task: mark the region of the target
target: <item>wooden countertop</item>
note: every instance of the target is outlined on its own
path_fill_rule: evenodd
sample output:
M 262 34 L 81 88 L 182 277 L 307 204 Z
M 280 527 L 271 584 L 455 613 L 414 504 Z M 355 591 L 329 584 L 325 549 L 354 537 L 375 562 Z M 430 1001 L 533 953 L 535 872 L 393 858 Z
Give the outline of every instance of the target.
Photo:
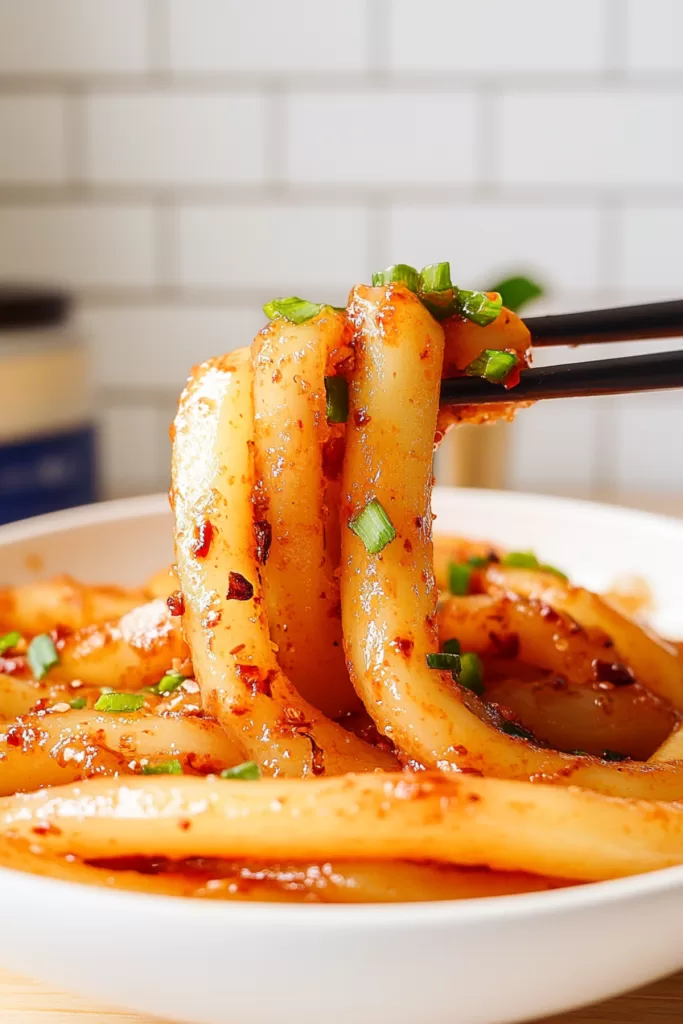
M 0 1019 L 3 1024 L 159 1024 L 151 1019 L 116 1011 L 92 1007 L 81 999 L 58 992 L 52 987 L 25 980 L 0 970 Z M 659 982 L 639 991 L 591 1008 L 560 1016 L 546 1019 L 538 1024 L 673 1024 L 683 1022 L 683 973 Z

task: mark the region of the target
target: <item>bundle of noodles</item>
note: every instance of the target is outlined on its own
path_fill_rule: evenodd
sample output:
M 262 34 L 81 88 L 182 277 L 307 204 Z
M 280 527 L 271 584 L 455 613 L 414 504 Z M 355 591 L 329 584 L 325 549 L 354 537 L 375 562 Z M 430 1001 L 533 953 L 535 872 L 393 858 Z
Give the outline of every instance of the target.
M 457 418 L 485 423 L 508 408 L 439 411 L 441 376 L 479 374 L 511 388 L 528 362 L 529 331 L 494 295 L 454 288 L 447 263 L 416 271 L 399 264 L 353 290 L 345 310 L 292 298 L 267 305 L 270 322 L 251 345 L 195 367 L 183 394 L 174 427 L 172 505 L 175 516 L 176 566 L 154 577 L 144 594 L 83 589 L 68 581 L 0 593 L 0 610 L 11 634 L 4 641 L 0 758 L 0 856 L 9 865 L 86 882 L 213 898 L 333 900 L 437 899 L 520 891 L 602 879 L 683 863 L 683 769 L 678 724 L 683 707 L 683 662 L 678 651 L 528 553 L 511 553 L 464 539 L 441 540 L 434 560 L 431 502 L 433 447 Z

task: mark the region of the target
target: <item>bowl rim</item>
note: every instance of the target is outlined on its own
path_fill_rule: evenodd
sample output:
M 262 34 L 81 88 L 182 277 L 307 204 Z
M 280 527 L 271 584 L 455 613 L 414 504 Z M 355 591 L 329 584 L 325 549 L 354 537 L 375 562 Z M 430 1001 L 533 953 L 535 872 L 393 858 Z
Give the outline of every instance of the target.
M 115 903 L 121 911 L 143 905 L 158 914 L 217 916 L 229 924 L 268 921 L 284 929 L 291 926 L 356 928 L 359 924 L 374 929 L 400 921 L 413 925 L 465 924 L 496 918 L 541 916 L 561 912 L 574 912 L 593 905 L 635 900 L 683 886 L 683 864 L 628 877 L 534 892 L 453 900 L 366 904 L 291 904 L 210 900 L 104 888 L 0 866 L 0 890 L 6 885 L 30 889 L 37 885 L 48 896 L 72 900 L 77 892 L 86 902 L 98 902 L 104 912 Z M 111 500 L 38 516 L 0 527 L 0 548 L 75 528 L 170 514 L 166 494 L 159 494 Z M 511 502 L 521 506 L 530 502 L 558 511 L 580 508 L 586 513 L 639 521 L 653 528 L 668 528 L 683 533 L 683 522 L 674 517 L 609 504 L 556 496 L 483 489 L 436 487 L 437 499 L 449 501 L 456 496 L 488 503 Z
M 152 494 L 106 500 L 24 519 L 17 522 L 0 525 L 0 547 L 21 542 L 71 528 L 126 520 L 163 514 L 171 515 L 167 494 L 162 491 Z M 434 486 L 435 500 L 449 503 L 462 497 L 467 501 L 480 500 L 490 504 L 511 503 L 521 507 L 531 502 L 544 506 L 548 511 L 567 512 L 578 509 L 586 514 L 618 518 L 623 521 L 638 520 L 654 528 L 666 528 L 683 531 L 683 520 L 671 515 L 586 499 L 534 493 L 483 488 Z M 435 534 L 441 534 L 437 520 L 434 529 Z

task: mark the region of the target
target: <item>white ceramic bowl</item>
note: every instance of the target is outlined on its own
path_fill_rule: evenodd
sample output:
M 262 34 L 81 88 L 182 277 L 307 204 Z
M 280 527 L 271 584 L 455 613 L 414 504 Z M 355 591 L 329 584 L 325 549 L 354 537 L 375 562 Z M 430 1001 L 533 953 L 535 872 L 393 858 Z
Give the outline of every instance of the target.
M 525 1020 L 603 999 L 683 967 L 683 867 L 628 879 L 564 890 L 459 902 L 374 906 L 303 906 L 212 903 L 106 891 L 0 870 L 0 964 L 82 994 L 95 1001 L 184 1022 L 216 1024 L 419 1024 L 492 1024 Z M 651 581 L 664 622 L 683 623 L 683 524 L 672 520 L 591 504 L 531 496 L 460 490 L 435 494 L 438 530 L 494 539 L 514 548 L 532 548 L 588 585 L 602 587 L 624 572 L 641 574 Z M 170 518 L 165 498 L 151 498 L 106 504 L 17 524 L 0 529 L 0 582 L 29 580 L 38 556 L 44 575 L 67 571 L 85 580 L 136 583 L 170 559 Z

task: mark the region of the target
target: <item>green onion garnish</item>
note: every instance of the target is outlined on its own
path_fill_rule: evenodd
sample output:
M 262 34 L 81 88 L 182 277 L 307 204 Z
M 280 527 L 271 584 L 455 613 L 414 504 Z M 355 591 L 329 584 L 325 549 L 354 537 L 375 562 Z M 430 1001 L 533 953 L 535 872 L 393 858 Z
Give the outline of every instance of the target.
M 98 699 L 94 706 L 95 710 L 107 712 L 135 712 L 139 710 L 143 707 L 145 698 L 142 694 L 115 692 L 103 693 Z
M 613 762 L 629 760 L 629 756 L 616 751 L 608 749 L 605 749 L 601 755 L 601 759 L 608 761 L 613 761 Z
M 261 775 L 260 769 L 257 763 L 253 761 L 249 761 L 224 770 L 220 774 L 220 779 L 252 781 L 260 779 Z
M 327 421 L 331 423 L 345 423 L 348 418 L 348 384 L 345 378 L 341 376 L 330 376 L 324 378 L 326 394 L 326 401 L 327 405 L 326 409 Z
M 368 553 L 377 554 L 383 550 L 385 546 L 395 539 L 396 532 L 387 513 L 377 499 L 373 499 L 366 505 L 364 509 L 349 521 L 349 527 L 362 541 Z
M 468 594 L 473 571 L 472 567 L 462 563 L 449 562 L 447 568 L 448 588 L 451 594 L 458 596 L 463 596 Z
M 451 638 L 442 643 L 442 652 L 449 654 L 455 654 L 459 655 L 461 651 L 461 646 L 459 640 L 456 638 Z
M 476 358 L 469 363 L 464 372 L 468 375 L 482 378 L 495 383 L 502 383 L 509 374 L 517 365 L 517 356 L 510 352 L 493 349 L 485 349 Z
M 418 291 L 420 299 L 433 316 L 440 320 L 452 314 L 456 310 L 457 294 L 458 290 L 452 284 L 450 273 L 450 264 L 445 262 L 425 266 L 420 273 Z
M 165 762 L 161 762 L 156 764 L 147 764 L 142 767 L 142 775 L 159 775 L 163 774 L 178 775 L 183 775 L 183 768 L 181 762 L 177 759 L 173 759 Z
M 528 730 L 514 722 L 507 719 L 504 719 L 501 725 L 502 732 L 511 736 L 524 739 L 532 742 L 536 742 L 535 736 Z
M 568 578 L 566 574 L 552 565 L 545 563 L 540 563 L 533 552 L 511 552 L 502 557 L 501 561 L 501 565 L 513 568 L 534 569 L 552 574 L 566 581 Z
M 277 298 L 264 305 L 263 310 L 270 320 L 281 318 L 286 319 L 296 324 L 302 324 L 318 315 L 324 308 L 323 304 L 317 304 L 297 297 L 293 296 L 284 298 Z
M 413 267 L 403 264 L 397 264 L 388 267 L 381 271 L 373 273 L 372 278 L 372 282 L 373 286 L 385 286 L 394 283 L 399 283 L 403 284 L 413 292 L 417 292 L 419 284 L 419 276 L 417 270 Z
M 47 634 L 40 634 L 33 639 L 29 645 L 27 653 L 28 662 L 32 672 L 37 680 L 42 680 L 52 668 L 59 664 L 59 656 L 52 638 Z
M 503 305 L 511 311 L 518 312 L 525 305 L 534 299 L 540 297 L 544 294 L 544 288 L 536 282 L 524 276 L 513 276 L 502 281 L 489 290 L 501 293 Z
M 492 299 L 484 292 L 473 291 L 458 289 L 458 311 L 460 315 L 483 327 L 493 322 L 498 316 L 502 308 L 502 297 L 496 293 L 496 298 Z
M 79 710 L 85 707 L 87 702 L 85 697 L 79 697 L 75 698 L 69 702 L 71 709 Z
M 421 293 L 442 292 L 453 289 L 450 271 L 450 262 L 442 262 L 428 265 L 421 270 L 419 277 L 419 288 Z
M 483 666 L 481 661 L 477 654 L 469 652 L 461 655 L 461 668 L 459 677 L 459 681 L 461 685 L 470 690 L 479 696 L 483 695 L 485 691 L 483 680 Z
M 165 694 L 173 692 L 185 681 L 186 677 L 180 673 L 175 671 L 171 671 L 164 675 L 154 689 L 160 694 Z
M 12 631 L 0 638 L 0 656 L 11 650 L 21 641 L 22 637 L 20 633 L 16 631 Z
M 427 666 L 431 669 L 450 671 L 455 679 L 457 679 L 461 666 L 461 660 L 459 655 L 455 653 L 440 652 L 438 653 L 431 653 L 426 655 L 426 660 Z
M 531 569 L 536 569 L 540 566 L 538 560 L 533 552 L 510 552 L 501 559 L 501 565 L 508 567 Z

